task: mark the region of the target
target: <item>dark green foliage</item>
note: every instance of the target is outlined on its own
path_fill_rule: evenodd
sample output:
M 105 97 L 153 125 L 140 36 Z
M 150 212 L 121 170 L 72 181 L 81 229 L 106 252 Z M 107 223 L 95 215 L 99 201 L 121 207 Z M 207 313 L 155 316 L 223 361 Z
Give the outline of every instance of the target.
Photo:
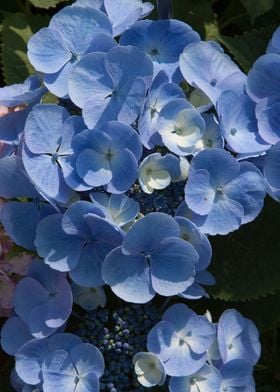
M 211 294 L 215 297 L 226 301 L 247 300 L 254 299 L 271 294 L 280 289 L 280 247 L 279 234 L 280 230 L 279 209 L 279 204 L 267 197 L 264 208 L 259 217 L 252 223 L 243 226 L 237 231 L 227 236 L 217 236 L 210 240 L 213 247 L 213 261 L 211 265 L 211 271 L 217 279 L 217 284 L 211 288 Z

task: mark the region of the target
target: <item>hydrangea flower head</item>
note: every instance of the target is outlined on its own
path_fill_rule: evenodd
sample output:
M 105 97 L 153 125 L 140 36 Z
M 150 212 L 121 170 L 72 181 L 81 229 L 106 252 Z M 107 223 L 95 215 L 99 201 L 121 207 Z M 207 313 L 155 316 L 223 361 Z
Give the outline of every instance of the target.
M 117 120 L 127 124 L 132 124 L 138 116 L 143 106 L 147 89 L 150 85 L 153 72 L 153 64 L 149 57 L 137 48 L 131 46 L 123 47 L 119 46 L 109 50 L 107 54 L 103 53 L 94 53 L 84 56 L 72 70 L 69 80 L 69 94 L 72 101 L 79 107 L 83 109 L 83 115 L 86 124 L 90 129 L 101 125 L 111 120 Z
M 61 203 L 67 203 L 73 193 L 72 189 L 67 185 L 63 177 L 63 169 L 66 164 L 64 163 L 67 157 L 73 153 L 71 144 L 73 136 L 85 128 L 84 124 L 81 118 L 77 116 L 70 116 L 68 112 L 62 107 L 51 104 L 45 104 L 41 105 L 36 105 L 28 117 L 25 127 L 25 142 L 23 152 L 23 160 L 24 166 L 31 180 L 41 192 L 49 198 Z
M 218 324 L 218 341 L 220 354 L 224 363 L 237 359 L 242 359 L 247 361 L 252 366 L 256 364 L 259 359 L 261 350 L 259 339 L 259 334 L 256 327 L 252 321 L 243 317 L 239 312 L 234 309 L 229 309 L 224 312 L 220 318 Z
M 202 90 L 211 100 L 215 104 L 222 91 L 227 90 L 231 90 L 241 94 L 244 90 L 246 80 L 246 76 L 242 73 L 238 67 L 223 51 L 222 47 L 213 41 L 199 41 L 186 47 L 180 57 L 180 69 L 185 79 L 189 84 Z
M 61 349 L 60 350 L 56 350 L 46 357 L 43 363 L 42 367 L 43 387 L 45 392 L 50 391 L 55 389 L 59 392 L 79 392 L 99 392 L 99 379 L 102 375 L 104 371 L 104 360 L 102 355 L 98 348 L 88 343 L 82 343 L 75 346 L 69 351 Z
M 75 63 L 87 53 L 89 53 L 100 50 L 107 50 L 115 45 L 112 38 L 112 27 L 110 22 L 105 14 L 93 8 L 74 7 L 68 6 L 53 16 L 48 27 L 43 28 L 29 39 L 28 46 L 28 56 L 31 63 L 36 70 L 44 73 L 44 82 L 48 89 L 59 97 L 64 97 L 68 95 L 68 89 L 67 85 L 69 74 Z
M 46 368 L 45 360 L 52 356 L 55 352 L 59 352 L 62 350 L 70 354 L 72 349 L 80 348 L 82 343 L 81 339 L 76 335 L 68 333 L 57 333 L 48 338 L 36 339 L 32 339 L 22 346 L 16 355 L 16 371 L 20 378 L 26 383 L 30 385 L 36 385 L 40 384 L 44 381 L 43 377 L 42 368 Z M 96 366 L 101 370 L 102 366 L 101 361 L 103 365 L 101 358 L 101 352 L 97 354 L 98 361 Z M 79 366 L 83 366 L 84 362 L 82 359 Z M 94 366 L 91 371 L 95 371 Z M 96 368 L 96 373 L 100 374 Z M 93 351 L 96 352 L 97 349 Z
M 106 220 L 104 213 L 90 202 L 82 201 L 78 201 L 70 206 L 64 214 L 56 214 L 45 218 L 39 223 L 35 243 L 39 254 L 50 267 L 59 271 L 70 271 L 69 275 L 76 283 L 86 287 L 97 287 L 103 285 L 103 280 L 101 276 L 101 266 L 106 255 L 113 249 L 121 244 L 123 236 L 122 231 L 114 225 Z
M 228 148 L 233 152 L 254 156 L 262 154 L 270 148 L 270 145 L 263 140 L 258 131 L 257 122 L 255 112 L 255 103 L 246 95 L 239 95 L 231 91 L 224 91 L 220 96 L 217 103 L 217 107 L 222 133 L 226 141 Z M 230 106 L 231 110 L 227 110 Z
M 212 149 L 202 151 L 193 158 L 189 177 L 185 189 L 185 200 L 190 211 L 188 217 L 198 226 L 201 231 L 212 235 L 219 234 L 226 234 L 237 229 L 242 224 L 252 221 L 258 215 L 262 208 L 266 192 L 264 180 L 258 169 L 252 164 L 248 162 L 244 162 L 240 163 L 227 152 L 221 149 Z
M 215 337 L 215 326 L 209 322 L 205 316 L 198 316 L 184 304 L 175 304 L 166 310 L 163 315 L 162 320 L 152 328 L 148 335 L 148 342 L 147 344 L 148 350 L 156 354 L 162 361 L 167 375 L 178 377 L 187 376 L 191 375 L 198 371 L 206 362 L 208 349 L 211 345 Z
M 15 308 L 15 311 L 28 326 L 32 335 L 39 338 L 45 337 L 53 333 L 66 322 L 72 311 L 72 302 L 73 302 L 71 289 L 66 279 L 65 274 L 52 270 L 45 264 L 39 261 L 33 261 L 28 271 L 28 276 L 22 279 L 16 287 L 13 303 Z
M 102 269 L 102 275 L 104 280 L 112 289 L 115 294 L 126 301 L 137 303 L 145 303 L 152 299 L 156 293 L 165 296 L 175 295 L 183 291 L 193 283 L 195 266 L 198 260 L 198 255 L 192 246 L 185 241 L 179 238 L 180 231 L 179 226 L 173 218 L 163 213 L 150 213 L 135 223 L 125 236 L 122 246 L 118 247 L 108 254 L 104 262 Z M 159 226 L 162 229 L 158 231 Z
M 78 134 L 73 140 L 73 146 L 75 154 L 75 163 L 73 164 L 75 172 L 75 176 L 80 178 L 80 182 L 84 183 L 89 188 L 101 186 L 105 186 L 107 191 L 113 193 L 122 193 L 128 190 L 137 178 L 138 174 L 138 161 L 142 154 L 142 147 L 137 133 L 129 126 L 116 121 L 112 121 L 102 126 L 99 130 L 86 130 Z M 67 183 L 71 184 L 70 179 Z
M 166 19 L 164 20 L 155 20 L 157 21 L 148 20 L 136 22 L 133 26 L 124 32 L 119 43 L 122 45 L 132 45 L 137 47 L 150 56 L 154 64 L 154 76 L 163 69 L 171 80 L 179 64 L 179 57 L 185 47 L 194 42 L 200 41 L 199 35 L 188 25 L 180 21 L 173 19 Z

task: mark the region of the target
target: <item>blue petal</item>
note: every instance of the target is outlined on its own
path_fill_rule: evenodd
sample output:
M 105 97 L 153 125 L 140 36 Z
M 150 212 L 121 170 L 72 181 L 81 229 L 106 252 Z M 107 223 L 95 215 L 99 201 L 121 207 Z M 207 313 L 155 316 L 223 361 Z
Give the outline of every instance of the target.
M 16 355 L 16 362 L 15 367 L 17 373 L 22 380 L 28 384 L 35 385 L 39 384 L 42 380 L 41 367 L 44 360 L 50 353 L 47 338 L 43 339 L 34 339 L 28 342 L 20 349 Z
M 264 140 L 269 143 L 273 144 L 277 143 L 280 139 L 280 134 L 278 125 L 280 120 L 280 102 L 277 100 L 268 98 L 264 98 L 257 103 L 256 110 L 256 117 L 257 117 L 259 133 Z
M 15 312 L 22 318 L 22 320 L 28 323 L 29 314 L 35 306 L 47 301 L 49 297 L 49 293 L 40 283 L 30 277 L 26 277 L 20 281 L 16 287 L 13 300 L 13 304 L 15 308 Z
M 277 142 L 271 149 L 267 154 L 265 159 L 264 174 L 265 178 L 268 183 L 270 187 L 276 188 L 280 188 L 280 174 L 279 176 L 280 170 L 280 142 Z
M 190 175 L 195 171 L 200 169 L 204 169 L 208 171 L 210 175 L 211 183 L 212 187 L 218 187 L 224 184 L 234 178 L 239 174 L 240 167 L 238 162 L 232 157 L 230 153 L 222 149 L 216 149 L 216 148 L 202 151 L 193 158 L 192 163 L 190 167 Z
M 133 45 L 149 54 L 154 63 L 154 76 L 161 70 L 164 70 L 170 79 L 171 79 L 178 66 L 179 61 L 179 57 L 185 47 L 191 43 L 201 40 L 198 34 L 192 30 L 190 26 L 178 20 L 172 19 L 154 21 L 148 20 L 137 22 L 123 34 L 120 41 L 121 45 Z
M 232 180 L 223 187 L 224 191 L 227 196 L 231 199 L 236 201 L 241 204 L 244 210 L 244 215 L 242 219 L 242 224 L 247 223 L 254 220 L 258 215 L 262 209 L 264 203 L 264 199 L 266 194 L 266 189 L 264 180 L 262 175 L 258 169 L 250 162 L 242 162 L 240 165 L 240 174 L 237 178 Z
M 49 264 L 51 268 L 61 271 L 68 271 L 74 268 L 78 263 L 83 245 L 84 240 L 77 236 L 66 234 L 61 228 L 62 215 L 56 214 L 45 218 L 39 223 L 35 243 L 39 255 L 44 258 L 45 263 Z
M 211 211 L 214 201 L 216 193 L 212 186 L 209 172 L 204 169 L 199 169 L 192 173 L 188 179 L 185 189 L 185 199 L 189 207 L 195 212 L 201 215 L 206 215 Z
M 38 204 L 40 203 L 35 198 L 34 202 L 8 202 L 3 205 L 1 209 L 1 220 L 5 230 L 14 242 L 23 247 L 31 250 L 35 250 L 34 242 L 36 234 L 36 229 L 39 222 L 42 218 L 48 215 L 55 213 L 55 210 L 50 207 L 49 205 L 44 208 L 46 206 Z
M 175 218 L 180 227 L 180 237 L 191 243 L 197 252 L 199 256 L 199 260 L 196 266 L 196 272 L 203 270 L 210 264 L 212 253 L 211 245 L 206 235 L 200 232 L 196 226 L 189 220 L 185 218 L 178 216 Z
M 113 25 L 113 35 L 116 36 L 120 35 L 122 33 L 137 21 L 137 20 L 146 16 L 153 10 L 154 6 L 148 2 L 142 3 L 142 0 L 108 0 L 104 0 L 105 9 Z
M 214 367 L 206 364 L 199 370 L 194 375 L 183 377 L 170 377 L 169 388 L 170 392 L 193 392 L 193 387 L 198 388 L 200 392 L 216 392 L 220 390 L 221 376 L 218 370 Z
M 151 252 L 164 238 L 171 237 L 178 237 L 180 232 L 179 227 L 175 220 L 170 216 L 166 214 L 162 213 L 150 213 L 143 218 L 137 221 L 128 232 L 125 237 L 123 243 L 122 248 L 125 254 L 129 254 L 138 255 L 143 251 L 147 252 Z M 158 231 L 159 226 L 162 230 Z
M 280 96 L 280 89 L 279 85 L 280 81 L 280 58 L 278 54 L 267 54 L 258 58 L 251 69 L 248 74 L 247 85 L 247 92 L 250 97 L 256 102 L 263 98 L 270 97 L 275 98 L 278 100 Z
M 170 358 L 173 354 L 176 349 L 178 342 L 178 338 L 176 334 L 176 331 L 172 323 L 165 321 L 160 321 L 149 331 L 147 339 L 147 346 L 148 350 L 154 353 L 164 362 Z
M 199 228 L 203 233 L 213 235 L 219 234 L 224 235 L 228 234 L 228 233 L 238 229 L 242 223 L 244 215 L 244 210 L 241 204 L 231 199 L 226 196 L 216 197 L 213 207 L 211 211 L 207 216 L 203 222 L 194 214 L 191 219 Z
M 50 92 L 57 96 L 57 97 L 66 98 L 68 97 L 68 81 L 70 73 L 73 67 L 73 63 L 69 62 L 68 61 L 59 71 L 55 73 L 47 74 L 47 72 L 44 76 L 44 83 Z
M 60 203 L 67 203 L 72 195 L 73 191 L 66 183 L 63 177 L 62 171 L 58 163 L 52 156 L 45 154 L 34 154 L 28 150 L 29 149 L 25 146 L 22 153 L 23 160 L 24 166 L 29 176 L 38 189 L 48 197 Z
M 227 78 L 236 73 L 241 73 L 237 65 L 232 61 L 228 55 L 224 54 L 223 50 L 220 45 L 213 41 L 201 41 L 187 46 L 180 57 L 180 69 L 186 81 L 193 86 L 201 89 L 211 100 L 215 104 L 220 94 L 224 89 L 218 86 Z M 226 87 L 225 90 L 229 88 Z
M 106 97 L 111 94 L 114 88 L 114 83 L 110 76 L 104 70 L 105 65 L 104 64 L 106 57 L 106 53 L 92 53 L 84 56 L 74 67 L 69 78 L 69 83 L 68 85 L 70 98 L 77 106 L 81 108 L 94 97 L 94 102 L 98 105 L 99 102 L 103 103 Z
M 54 73 L 58 71 L 71 59 L 72 55 L 70 50 L 64 42 L 63 38 L 59 32 L 55 30 L 45 27 L 47 28 L 43 28 L 33 35 L 28 42 L 28 57 L 31 63 L 37 71 L 48 73 Z
M 114 155 L 109 162 L 109 166 L 111 170 L 112 175 L 112 179 L 106 188 L 108 192 L 113 193 L 123 193 L 127 191 L 133 184 L 137 178 L 138 174 L 138 167 L 137 162 L 135 157 L 130 150 L 125 148 L 114 154 Z
M 25 142 L 29 150 L 34 153 L 38 154 L 51 153 L 55 153 L 60 145 L 63 126 L 63 122 L 70 116 L 66 109 L 60 106 L 52 104 L 43 104 L 41 105 L 36 105 L 27 118 L 25 132 Z
M 103 258 L 98 254 L 97 250 L 97 246 L 93 243 L 94 244 L 89 244 L 84 247 L 81 253 L 78 264 L 75 268 L 70 271 L 70 276 L 72 280 L 76 283 L 86 287 L 93 287 L 100 286 L 104 284 L 104 282 L 101 276 L 101 269 Z
M 74 392 L 76 384 L 75 385 L 76 378 L 78 374 L 74 364 L 70 356 L 66 351 L 62 350 L 57 350 L 48 356 L 47 356 L 43 363 L 42 368 L 43 381 L 43 386 L 46 391 L 55 389 L 59 392 L 69 391 L 70 392 Z
M 115 223 L 121 227 L 136 218 L 139 212 L 139 205 L 137 202 L 123 194 L 113 194 L 109 197 L 106 193 L 92 192 L 90 195 L 92 202 L 98 207 L 104 208 L 108 211 L 112 218 Z
M 179 238 L 165 238 L 151 255 L 151 271 L 152 285 L 155 291 L 161 295 L 166 296 L 176 295 L 187 289 L 194 281 L 195 269 L 195 265 L 198 260 L 198 254 L 190 244 Z
M 82 178 L 84 182 L 93 187 L 96 187 L 107 184 L 111 181 L 112 177 L 112 172 L 109 164 L 109 160 L 106 154 L 101 154 L 91 149 L 86 149 L 77 157 L 76 164 L 76 168 L 78 175 Z
M 88 239 L 90 236 L 90 232 L 89 228 L 85 219 L 85 215 L 90 213 L 94 214 L 99 215 L 103 218 L 105 216 L 101 210 L 90 202 L 86 201 L 79 201 L 72 204 L 68 209 L 63 216 L 61 224 L 63 231 L 67 234 L 72 235 L 76 235 L 83 238 Z
M 17 316 L 13 316 L 8 319 L 3 326 L 1 330 L 1 345 L 3 350 L 10 355 L 15 355 L 22 346 L 27 342 L 33 338 L 28 329 L 27 325 Z
M 219 115 L 221 126 L 221 130 L 229 148 L 233 151 L 239 153 L 247 153 L 251 154 L 264 152 L 270 148 L 270 145 L 265 142 L 259 135 L 258 130 L 255 113 L 255 105 L 247 95 L 238 95 L 231 91 L 224 91 L 221 95 L 217 103 L 217 110 Z M 227 111 L 230 106 L 231 110 Z
M 105 258 L 102 269 L 102 276 L 105 282 L 110 285 L 113 292 L 123 300 L 134 303 L 147 303 L 154 297 L 155 293 L 152 287 L 149 269 L 144 257 L 140 256 L 128 256 L 123 254 L 120 246 L 114 250 Z
M 163 320 L 169 322 L 174 325 L 176 332 L 179 336 L 183 336 L 189 331 L 187 330 L 189 329 L 185 330 L 188 323 L 191 317 L 195 316 L 195 313 L 184 304 L 179 303 L 171 306 L 165 311 L 162 317 Z
M 5 157 L 0 160 L 0 175 L 1 179 L 0 186 L 0 196 L 6 199 L 10 199 L 20 197 L 29 197 L 33 198 L 38 196 L 38 194 L 27 175 L 20 157 L 13 155 L 14 156 Z
M 77 370 L 79 374 L 86 375 L 93 372 L 99 379 L 103 375 L 105 366 L 103 357 L 100 351 L 96 347 L 91 344 L 87 343 L 82 343 L 77 345 L 70 350 L 70 355 Z
M 140 142 L 139 137 L 136 131 L 131 127 L 125 124 L 121 123 L 117 121 L 111 121 L 106 124 L 106 126 L 102 127 L 102 131 L 106 133 L 113 141 L 115 147 L 122 148 L 127 148 L 132 152 L 138 162 L 142 155 L 142 146 Z
M 193 353 L 187 344 L 178 345 L 172 356 L 164 363 L 165 370 L 168 375 L 173 376 L 179 377 L 191 375 L 199 370 L 206 362 L 207 357 L 206 354 L 197 354 Z
M 50 29 L 54 30 L 60 34 L 65 44 L 74 55 L 80 55 L 91 51 L 91 45 L 94 36 L 101 33 L 112 35 L 112 26 L 107 16 L 102 12 L 91 7 L 75 7 L 67 6 L 53 16 L 49 25 Z

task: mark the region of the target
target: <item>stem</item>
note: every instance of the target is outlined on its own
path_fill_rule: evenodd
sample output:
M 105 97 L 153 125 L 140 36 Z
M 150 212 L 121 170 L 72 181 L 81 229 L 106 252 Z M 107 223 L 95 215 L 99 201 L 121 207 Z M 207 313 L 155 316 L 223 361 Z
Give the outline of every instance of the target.
M 168 19 L 172 17 L 172 0 L 157 0 L 157 5 L 159 17 L 161 19 Z

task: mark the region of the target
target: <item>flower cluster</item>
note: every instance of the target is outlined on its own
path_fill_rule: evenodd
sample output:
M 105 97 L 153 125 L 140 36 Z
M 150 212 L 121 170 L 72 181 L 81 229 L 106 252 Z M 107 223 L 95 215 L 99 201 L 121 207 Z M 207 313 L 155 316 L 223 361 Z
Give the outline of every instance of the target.
M 0 88 L 0 198 L 4 199 L 0 212 L 1 224 L 12 241 L 32 253 L 34 257 L 25 277 L 16 286 L 12 302 L 14 311 L 1 330 L 1 346 L 9 354 L 15 356 L 16 364 L 11 380 L 17 391 L 97 392 L 101 389 L 120 392 L 131 390 L 131 378 L 138 388 L 164 384 L 168 375 L 170 392 L 206 390 L 211 391 L 254 391 L 252 372 L 261 352 L 255 325 L 234 310 L 225 311 L 216 325 L 205 316 L 198 316 L 183 303 L 175 304 L 165 311 L 160 322 L 147 303 L 151 301 L 191 300 L 209 296 L 204 286 L 215 284 L 215 279 L 208 270 L 213 252 L 208 236 L 225 235 L 254 220 L 261 212 L 267 192 L 280 202 L 280 136 L 278 126 L 280 114 L 280 92 L 278 80 L 280 65 L 280 39 L 279 28 L 274 34 L 265 55 L 258 59 L 246 76 L 216 42 L 204 42 L 188 24 L 174 19 L 142 20 L 154 9 L 150 3 L 139 0 L 78 0 L 54 14 L 48 26 L 37 32 L 28 42 L 28 57 L 37 74 L 21 84 Z M 78 333 L 83 339 L 66 331 L 74 303 L 81 308 L 85 318 Z M 58 104 L 43 104 L 41 98 L 48 91 L 60 99 Z M 111 301 L 126 301 L 111 316 Z M 135 376 L 130 375 L 134 364 Z

